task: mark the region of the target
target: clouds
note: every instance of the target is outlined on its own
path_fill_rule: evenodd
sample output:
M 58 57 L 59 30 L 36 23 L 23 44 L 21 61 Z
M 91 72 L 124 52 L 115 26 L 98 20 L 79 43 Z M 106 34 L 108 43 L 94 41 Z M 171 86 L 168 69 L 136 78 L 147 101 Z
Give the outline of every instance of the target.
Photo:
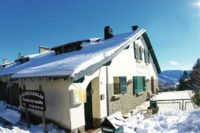
M 196 7 L 200 8 L 200 1 L 196 1 L 198 2 L 194 2 L 193 5 L 195 7 Z
M 199 18 L 200 14 L 200 0 L 196 0 L 198 1 L 192 3 L 192 6 L 197 9 L 198 9 L 198 14 L 197 12 L 195 16 Z
M 169 64 L 175 66 L 179 65 L 178 62 L 174 61 L 173 61 L 168 62 L 171 63 Z

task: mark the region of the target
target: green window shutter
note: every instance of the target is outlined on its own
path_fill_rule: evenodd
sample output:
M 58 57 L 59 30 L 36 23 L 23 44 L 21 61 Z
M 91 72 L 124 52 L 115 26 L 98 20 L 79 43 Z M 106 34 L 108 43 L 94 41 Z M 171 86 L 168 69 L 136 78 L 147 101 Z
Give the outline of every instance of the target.
M 145 77 L 139 76 L 137 77 L 133 77 L 133 94 L 139 94 L 146 90 L 146 86 Z
M 138 77 L 138 93 L 139 95 L 142 91 L 143 92 L 144 89 L 143 84 L 143 78 L 142 77 Z
M 146 91 L 146 80 L 144 76 L 143 79 L 143 85 L 144 89 L 142 90 Z
M 144 48 L 144 59 L 145 63 L 149 62 L 147 60 L 148 56 L 147 58 L 147 52 Z
M 148 63 L 150 63 L 150 53 L 148 51 Z
M 133 94 L 138 94 L 137 85 L 137 77 L 133 77 Z
M 126 77 L 119 77 L 120 85 L 120 90 L 121 94 L 123 94 L 127 92 L 127 81 Z

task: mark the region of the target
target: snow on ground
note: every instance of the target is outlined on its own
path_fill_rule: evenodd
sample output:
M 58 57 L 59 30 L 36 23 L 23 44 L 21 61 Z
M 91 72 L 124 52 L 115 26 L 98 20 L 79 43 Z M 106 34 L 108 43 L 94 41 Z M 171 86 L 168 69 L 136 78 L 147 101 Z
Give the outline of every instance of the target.
M 22 119 L 21 120 L 21 116 L 19 112 L 13 109 L 8 108 L 9 105 L 2 101 L 0 101 L 0 116 L 6 120 L 12 123 L 14 125 L 9 125 L 5 123 L 1 118 L 0 120 L 0 133 L 43 133 L 43 124 L 35 125 L 31 124 L 29 129 L 27 126 L 26 122 Z M 60 129 L 55 125 L 51 123 L 47 125 L 49 133 L 65 133 L 65 131 Z
M 124 121 L 120 121 L 120 125 L 123 125 L 125 133 L 200 133 L 200 110 L 198 109 L 192 109 L 192 111 L 180 110 L 176 110 L 172 107 L 171 110 L 162 109 L 157 113 L 159 114 L 151 115 L 145 110 L 149 107 L 149 102 L 145 102 L 145 103 L 138 107 L 137 109 L 133 110 L 132 115 L 130 113 L 128 118 Z M 27 125 L 25 121 L 21 119 L 16 124 L 12 126 L 6 125 L 0 120 L 0 133 L 42 133 L 43 131 L 43 126 L 42 124 L 38 125 L 32 125 L 31 123 L 31 128 L 27 128 Z M 161 98 L 164 99 L 172 99 L 191 98 L 191 91 L 186 91 L 182 92 L 178 91 L 180 92 L 169 92 L 161 93 L 156 96 L 157 99 Z M 52 124 L 48 124 L 48 129 L 50 133 L 64 133 L 64 131 L 58 128 L 56 125 Z M 0 116 L 2 116 L 4 111 L 7 109 L 7 104 L 4 102 L 0 102 Z M 12 119 L 13 121 L 13 114 L 18 114 L 15 112 L 8 117 Z
M 149 101 L 146 102 L 139 106 L 134 110 L 133 111 L 133 115 L 128 118 L 124 124 L 124 132 L 129 133 L 200 133 L 200 110 L 194 109 L 193 105 L 192 103 L 188 104 L 183 103 L 187 106 L 184 111 L 180 110 L 179 105 L 174 104 L 173 102 L 168 104 L 158 104 L 159 108 L 159 110 L 158 114 L 152 115 L 151 115 L 147 112 L 147 108 L 150 106 Z M 191 99 L 192 95 L 192 91 L 173 91 L 171 92 L 162 92 L 152 98 L 154 100 L 164 100 L 169 99 L 167 100 L 180 99 Z
M 13 124 L 14 124 L 18 123 L 21 117 L 21 114 L 17 111 L 7 108 L 4 110 L 0 111 L 0 116 L 4 119 Z
M 127 133 L 200 133 L 200 112 L 199 110 L 195 110 L 190 112 L 188 111 L 162 111 L 157 114 L 152 116 L 151 118 L 145 119 L 144 115 L 143 113 L 139 113 L 132 117 L 128 118 L 124 125 L 124 132 Z

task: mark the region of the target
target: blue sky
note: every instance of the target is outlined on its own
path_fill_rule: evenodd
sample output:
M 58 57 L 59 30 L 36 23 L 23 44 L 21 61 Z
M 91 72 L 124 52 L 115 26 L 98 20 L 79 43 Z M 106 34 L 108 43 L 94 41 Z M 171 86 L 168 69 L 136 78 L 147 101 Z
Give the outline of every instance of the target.
M 9 61 L 16 59 L 19 52 L 23 55 L 38 53 L 38 47 L 41 46 L 51 47 L 72 41 L 95 37 L 103 37 L 103 32 L 104 26 L 109 25 L 113 28 L 114 35 L 115 34 L 131 31 L 131 25 L 139 25 L 139 27 L 146 29 L 151 41 L 162 70 L 173 69 L 191 69 L 198 57 L 200 57 L 200 0 L 56 0 L 0 0 L 0 59 L 7 57 Z

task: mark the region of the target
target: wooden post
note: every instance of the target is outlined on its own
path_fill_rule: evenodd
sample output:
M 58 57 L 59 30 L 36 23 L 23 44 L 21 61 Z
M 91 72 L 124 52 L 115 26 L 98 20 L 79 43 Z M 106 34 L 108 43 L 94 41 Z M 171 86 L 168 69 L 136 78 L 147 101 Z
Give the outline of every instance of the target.
M 45 111 L 42 111 L 42 119 L 44 127 L 44 133 L 48 133 L 47 123 L 46 122 Z M 39 90 L 42 91 L 42 87 L 43 86 L 39 85 Z
M 29 115 L 28 111 L 27 107 L 25 108 L 26 116 L 27 127 L 30 128 L 30 126 Z
M 42 111 L 42 117 L 44 128 L 44 133 L 48 133 L 48 128 L 47 127 L 45 115 L 45 111 Z

